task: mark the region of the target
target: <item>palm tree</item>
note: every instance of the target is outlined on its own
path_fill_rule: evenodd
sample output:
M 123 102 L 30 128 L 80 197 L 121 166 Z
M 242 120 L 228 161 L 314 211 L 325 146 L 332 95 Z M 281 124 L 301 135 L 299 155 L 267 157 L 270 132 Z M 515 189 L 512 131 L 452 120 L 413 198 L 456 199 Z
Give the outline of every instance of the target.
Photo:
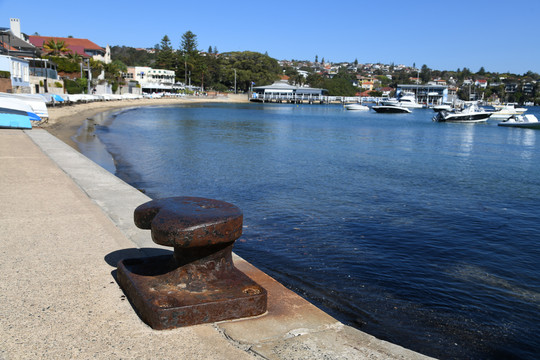
M 49 53 L 49 54 L 54 56 L 57 55 L 61 55 L 65 53 L 69 53 L 72 51 L 66 46 L 65 41 L 57 40 L 59 41 L 57 41 L 53 39 L 50 39 L 43 45 L 43 49 Z
M 82 56 L 75 52 L 70 52 L 72 51 L 68 49 L 69 51 L 67 55 L 67 58 L 75 62 L 80 63 L 82 60 Z

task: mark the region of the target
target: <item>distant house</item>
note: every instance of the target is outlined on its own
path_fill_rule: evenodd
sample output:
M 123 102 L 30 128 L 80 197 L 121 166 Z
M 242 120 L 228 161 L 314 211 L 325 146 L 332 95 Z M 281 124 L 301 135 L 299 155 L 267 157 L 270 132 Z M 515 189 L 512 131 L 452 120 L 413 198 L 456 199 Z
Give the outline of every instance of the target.
M 523 93 L 529 96 L 535 95 L 534 94 L 534 84 L 530 83 L 525 83 L 522 87 Z
M 518 84 L 515 83 L 505 84 L 505 92 L 510 93 L 515 93 L 518 89 Z
M 382 94 L 383 97 L 390 97 L 391 92 L 395 90 L 391 87 L 382 87 L 384 88 L 380 88 L 380 90 Z
M 487 88 L 487 80 L 479 79 L 475 81 L 475 85 L 478 87 L 485 88 Z
M 92 58 L 95 60 L 102 61 L 109 64 L 111 61 L 110 49 L 108 45 L 104 48 L 87 39 L 41 36 L 28 36 L 30 43 L 32 44 L 44 52 L 43 48 L 46 43 L 51 40 L 58 42 L 63 41 L 66 46 L 71 52 L 79 55 L 84 58 Z
M 449 94 L 448 87 L 439 85 L 420 85 L 402 84 L 398 84 L 396 91 L 396 97 L 400 97 L 404 93 L 411 93 L 415 96 L 418 103 L 427 104 L 441 104 L 446 102 L 451 101 Z

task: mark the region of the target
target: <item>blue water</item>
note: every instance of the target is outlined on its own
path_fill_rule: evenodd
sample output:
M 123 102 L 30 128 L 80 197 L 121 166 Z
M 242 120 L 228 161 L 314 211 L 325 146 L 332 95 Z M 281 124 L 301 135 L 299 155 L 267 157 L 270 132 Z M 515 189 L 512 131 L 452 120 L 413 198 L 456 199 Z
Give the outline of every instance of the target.
M 337 105 L 211 104 L 194 106 L 143 108 L 122 112 L 96 128 L 96 133 L 115 159 L 117 175 L 154 198 L 183 195 L 209 197 L 231 202 L 244 210 L 244 234 L 235 246 L 235 252 L 340 320 L 380 338 L 438 358 L 534 359 L 540 355 L 540 131 L 498 127 L 494 121 L 483 124 L 451 124 L 431 122 L 432 110 L 417 109 L 411 114 L 383 114 L 348 111 Z M 528 111 L 540 117 L 538 107 Z

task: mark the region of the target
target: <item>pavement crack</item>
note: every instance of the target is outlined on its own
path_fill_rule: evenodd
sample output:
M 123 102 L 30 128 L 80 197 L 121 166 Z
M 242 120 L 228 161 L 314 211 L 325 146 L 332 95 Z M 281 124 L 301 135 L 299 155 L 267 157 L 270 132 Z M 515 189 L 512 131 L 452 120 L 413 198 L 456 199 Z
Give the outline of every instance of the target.
M 253 349 L 253 345 L 240 342 L 229 336 L 225 330 L 221 328 L 216 324 L 214 324 L 216 323 L 212 324 L 215 330 L 232 345 L 237 348 L 247 353 L 252 356 L 256 359 L 266 360 L 270 360 L 268 358 L 262 355 Z

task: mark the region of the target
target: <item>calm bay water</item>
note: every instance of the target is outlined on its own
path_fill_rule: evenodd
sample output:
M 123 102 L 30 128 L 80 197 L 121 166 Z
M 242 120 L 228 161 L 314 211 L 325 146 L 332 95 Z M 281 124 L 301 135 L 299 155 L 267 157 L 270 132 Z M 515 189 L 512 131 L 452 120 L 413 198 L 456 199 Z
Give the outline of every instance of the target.
M 94 132 L 115 161 L 117 175 L 154 198 L 183 195 L 209 197 L 234 203 L 244 211 L 244 234 L 234 247 L 236 253 L 344 322 L 380 338 L 438 358 L 538 358 L 540 346 L 540 130 L 501 128 L 491 121 L 486 124 L 448 124 L 431 122 L 432 110 L 417 109 L 411 114 L 386 114 L 346 111 L 341 106 L 256 104 L 211 104 L 191 106 L 130 109 L 98 122 Z M 528 111 L 540 117 L 537 107 Z

